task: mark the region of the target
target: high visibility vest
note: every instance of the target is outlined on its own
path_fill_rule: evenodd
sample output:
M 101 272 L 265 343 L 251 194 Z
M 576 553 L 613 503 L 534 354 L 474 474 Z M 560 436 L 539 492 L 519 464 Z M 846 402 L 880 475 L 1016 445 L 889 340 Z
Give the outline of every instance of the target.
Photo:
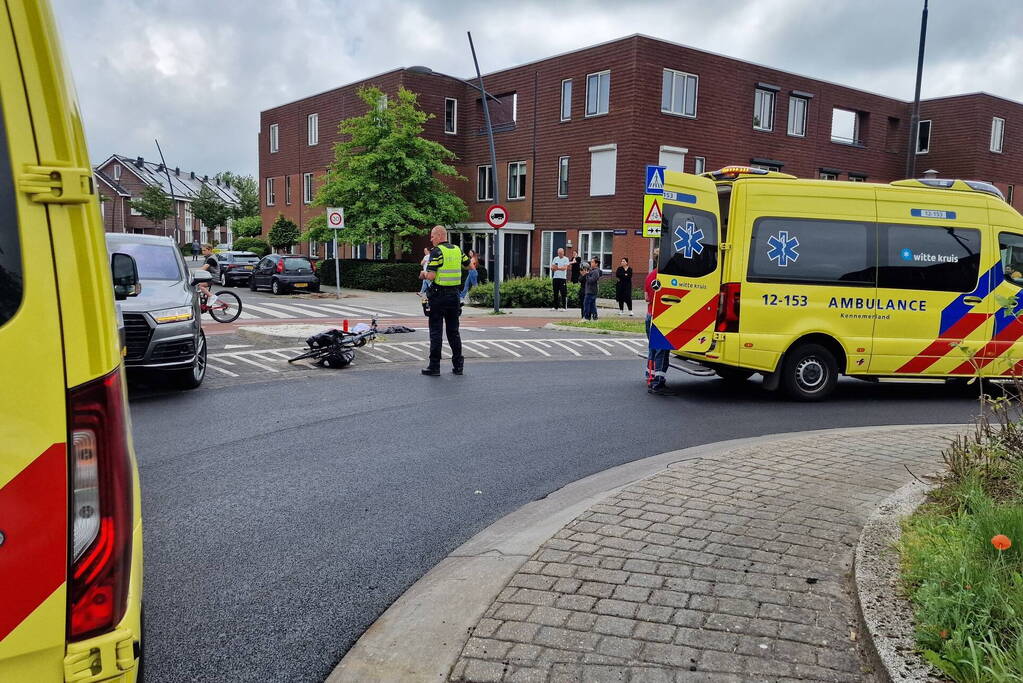
M 442 255 L 443 259 L 434 279 L 434 284 L 441 287 L 457 287 L 461 285 L 462 263 L 463 255 L 459 247 L 451 245 L 447 246 L 443 245 L 438 245 Z

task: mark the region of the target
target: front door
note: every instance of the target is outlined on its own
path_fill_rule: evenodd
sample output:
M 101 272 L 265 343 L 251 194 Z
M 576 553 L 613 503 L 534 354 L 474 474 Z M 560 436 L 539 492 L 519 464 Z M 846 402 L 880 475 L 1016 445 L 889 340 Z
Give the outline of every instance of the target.
M 508 279 L 515 277 L 526 277 L 528 269 L 529 235 L 521 233 L 503 233 L 503 249 L 502 260 L 504 265 L 503 278 Z
M 659 265 L 653 304 L 650 342 L 651 348 L 706 352 L 711 347 L 718 308 L 722 259 L 719 253 L 720 235 L 719 203 L 715 184 L 711 179 L 668 171 L 665 175 L 664 197 L 661 204 L 662 222 Z

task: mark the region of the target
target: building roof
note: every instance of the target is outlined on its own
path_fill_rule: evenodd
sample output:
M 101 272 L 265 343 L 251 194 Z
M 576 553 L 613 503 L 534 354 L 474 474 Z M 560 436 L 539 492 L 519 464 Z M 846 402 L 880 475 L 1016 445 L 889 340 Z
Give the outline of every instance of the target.
M 126 196 L 130 197 L 130 193 L 118 183 L 108 176 L 96 168 L 94 171 L 96 177 L 107 185 L 119 195 L 122 196 Z
M 176 168 L 171 168 L 168 173 L 161 164 L 146 161 L 141 157 L 133 158 L 116 154 L 97 165 L 94 169 L 98 175 L 102 175 L 104 181 L 111 185 L 127 196 L 131 193 L 126 192 L 108 176 L 99 170 L 115 159 L 126 170 L 132 173 L 147 185 L 158 187 L 172 198 L 184 201 L 190 201 L 196 198 L 204 184 L 215 192 L 220 199 L 230 205 L 237 205 L 239 201 L 237 194 L 233 188 L 212 178 L 191 172 L 180 171 Z M 168 174 L 170 179 L 168 184 Z

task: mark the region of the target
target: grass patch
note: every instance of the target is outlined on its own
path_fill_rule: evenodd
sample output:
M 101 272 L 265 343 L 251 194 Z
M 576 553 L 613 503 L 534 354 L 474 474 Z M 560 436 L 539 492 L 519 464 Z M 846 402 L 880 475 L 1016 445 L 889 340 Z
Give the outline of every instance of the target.
M 954 681 L 985 682 L 1023 682 L 1023 427 L 1018 399 L 984 399 L 981 416 L 973 433 L 959 438 L 943 453 L 949 472 L 924 505 L 904 523 L 901 545 L 903 579 L 915 613 L 917 643 L 926 659 Z M 1012 546 L 999 550 L 993 540 L 999 534 L 1009 538 Z
M 643 320 L 613 319 L 599 319 L 595 321 L 574 320 L 560 321 L 554 323 L 559 326 L 585 328 L 612 331 L 641 333 L 645 333 L 645 325 Z

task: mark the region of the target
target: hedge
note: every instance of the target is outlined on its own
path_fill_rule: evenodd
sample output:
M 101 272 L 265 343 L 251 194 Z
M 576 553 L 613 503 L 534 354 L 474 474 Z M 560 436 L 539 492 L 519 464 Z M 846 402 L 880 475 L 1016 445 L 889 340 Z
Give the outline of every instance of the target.
M 420 263 L 397 262 L 357 259 L 342 259 L 340 265 L 342 287 L 375 291 L 408 292 L 418 291 L 420 285 L 419 274 L 421 267 Z M 322 284 L 331 286 L 335 285 L 335 259 L 325 259 L 317 264 L 317 272 Z
M 551 278 L 526 277 L 501 281 L 501 307 L 516 308 L 550 308 L 553 304 L 553 290 Z M 475 286 L 469 293 L 469 303 L 493 307 L 493 284 Z M 614 299 L 616 279 L 603 279 L 598 282 L 598 297 Z M 580 284 L 567 282 L 569 308 L 580 307 Z M 642 289 L 633 289 L 633 299 L 643 299 Z
M 249 251 L 254 253 L 261 257 L 265 256 L 269 253 L 271 248 L 268 242 L 257 238 L 243 237 L 235 240 L 232 246 L 235 251 Z

